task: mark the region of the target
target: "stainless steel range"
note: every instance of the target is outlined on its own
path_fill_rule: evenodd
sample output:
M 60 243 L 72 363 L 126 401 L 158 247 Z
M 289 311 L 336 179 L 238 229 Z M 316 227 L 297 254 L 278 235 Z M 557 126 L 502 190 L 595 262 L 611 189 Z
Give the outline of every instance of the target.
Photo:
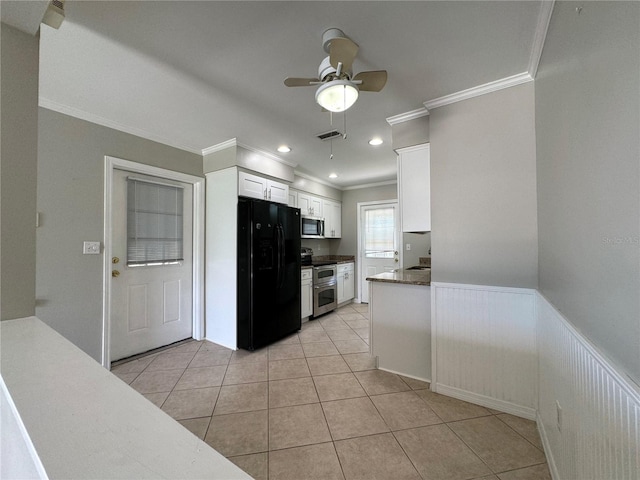
M 334 262 L 313 260 L 313 251 L 311 248 L 301 247 L 301 265 L 313 265 L 313 311 L 312 318 L 321 315 L 337 308 L 337 266 Z
M 314 266 L 313 279 L 314 296 L 313 307 L 313 318 L 335 309 L 337 306 L 337 266 L 335 263 L 326 265 Z

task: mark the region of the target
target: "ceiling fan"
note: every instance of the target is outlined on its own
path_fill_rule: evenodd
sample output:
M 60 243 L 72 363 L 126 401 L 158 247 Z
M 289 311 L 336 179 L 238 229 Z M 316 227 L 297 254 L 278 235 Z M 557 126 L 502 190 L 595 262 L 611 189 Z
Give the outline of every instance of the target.
M 323 33 L 323 48 L 329 55 L 320 64 L 317 78 L 303 78 L 289 77 L 284 80 L 284 84 L 289 87 L 311 86 L 319 85 L 315 97 L 317 103 L 325 109 L 332 112 L 342 112 L 351 107 L 357 99 L 359 91 L 379 92 L 385 86 L 387 79 L 387 74 L 386 70 L 360 72 L 353 77 L 352 66 L 353 62 L 360 48 L 339 29 L 335 28 L 330 28 Z

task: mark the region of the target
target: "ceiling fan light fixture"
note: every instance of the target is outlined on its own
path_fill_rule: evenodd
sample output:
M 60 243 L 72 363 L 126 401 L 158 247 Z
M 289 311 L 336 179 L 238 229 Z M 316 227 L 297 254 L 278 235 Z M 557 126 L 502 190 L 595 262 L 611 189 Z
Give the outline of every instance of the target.
M 358 97 L 358 89 L 353 83 L 348 80 L 342 80 L 336 79 L 320 85 L 316 92 L 316 101 L 320 106 L 329 111 L 335 113 L 344 111 L 350 108 L 356 101 Z

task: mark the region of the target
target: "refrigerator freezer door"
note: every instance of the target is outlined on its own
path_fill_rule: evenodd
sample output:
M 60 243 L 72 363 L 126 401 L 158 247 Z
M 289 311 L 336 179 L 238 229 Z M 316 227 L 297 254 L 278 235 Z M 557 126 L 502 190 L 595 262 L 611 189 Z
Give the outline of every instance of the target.
M 238 347 L 251 350 L 265 346 L 276 341 L 300 328 L 300 266 L 299 210 L 266 201 L 243 199 L 239 199 L 238 210 L 238 294 L 237 317 L 238 325 Z

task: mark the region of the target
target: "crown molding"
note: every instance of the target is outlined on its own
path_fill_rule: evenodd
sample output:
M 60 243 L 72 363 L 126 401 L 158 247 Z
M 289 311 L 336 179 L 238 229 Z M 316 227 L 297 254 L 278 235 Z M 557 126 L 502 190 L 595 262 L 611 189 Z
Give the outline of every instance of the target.
M 427 109 L 433 109 L 493 92 L 503 89 L 530 82 L 534 80 L 528 72 L 524 72 L 519 74 L 504 78 L 455 93 L 424 102 Z
M 285 160 L 269 152 L 255 148 L 249 145 L 239 142 L 236 137 L 226 141 L 206 148 L 201 151 L 203 157 L 209 154 L 217 152 L 234 146 L 241 147 L 245 149 L 278 162 L 294 168 L 299 164 Z
M 539 14 L 529 61 L 528 72 L 531 77 L 535 79 L 542 53 L 552 14 L 554 8 L 555 0 L 542 0 Z
M 297 176 L 304 178 L 311 181 L 325 185 L 338 190 L 343 190 L 343 187 L 341 187 L 330 182 L 313 176 L 305 173 L 294 170 L 294 175 Z
M 201 154 L 201 150 L 194 147 L 180 144 L 141 129 L 122 124 L 89 112 L 65 105 L 56 102 L 43 97 L 39 97 L 38 106 L 44 108 L 54 111 L 89 122 L 136 136 L 168 146 L 199 155 Z
M 231 147 L 238 146 L 237 138 L 233 138 L 223 142 L 219 143 L 206 148 L 201 150 L 200 154 L 201 153 L 203 157 L 209 154 L 224 150 Z
M 266 151 L 262 150 L 256 148 L 240 142 L 238 142 L 238 146 L 255 153 L 269 158 L 278 162 L 289 166 L 293 168 L 297 167 L 299 164 L 284 159 L 278 156 Z
M 412 120 L 429 115 L 429 110 L 425 107 L 421 107 L 421 108 L 400 114 L 386 118 L 387 123 L 392 126 L 401 123 Z
M 370 188 L 389 185 L 393 185 L 397 184 L 397 180 L 387 180 L 389 181 L 384 181 L 372 183 L 358 185 L 343 187 L 342 188 L 343 191 L 352 190 L 362 189 L 366 188 Z

